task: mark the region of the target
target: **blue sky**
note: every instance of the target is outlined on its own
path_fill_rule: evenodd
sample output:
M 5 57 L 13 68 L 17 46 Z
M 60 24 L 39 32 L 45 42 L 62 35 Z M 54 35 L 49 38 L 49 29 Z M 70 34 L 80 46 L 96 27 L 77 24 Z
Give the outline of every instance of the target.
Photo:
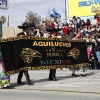
M 62 17 L 62 21 L 64 21 L 64 18 L 65 14 L 64 16 L 65 2 L 64 4 L 65 0 L 9 0 L 10 4 L 11 2 L 13 3 L 18 2 L 18 6 L 14 6 L 10 5 L 8 10 L 1 10 L 0 8 L 0 16 L 3 15 L 7 18 L 8 14 L 10 17 L 10 26 L 16 27 L 17 26 L 21 24 L 21 21 L 22 23 L 25 19 L 25 17 L 28 11 L 32 11 L 39 14 L 42 18 L 46 18 L 44 17 L 47 16 L 48 9 L 52 10 L 50 9 L 55 8 L 57 11 L 58 12 L 60 13 Z M 7 26 L 7 22 L 6 21 L 5 26 Z

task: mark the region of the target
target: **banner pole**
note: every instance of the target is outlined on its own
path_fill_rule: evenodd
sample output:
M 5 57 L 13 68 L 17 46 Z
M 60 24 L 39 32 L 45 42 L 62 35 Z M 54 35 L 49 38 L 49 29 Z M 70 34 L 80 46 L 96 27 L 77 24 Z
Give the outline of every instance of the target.
M 66 0 L 65 1 L 65 24 L 67 20 L 67 15 L 66 12 L 67 14 L 66 7 Z

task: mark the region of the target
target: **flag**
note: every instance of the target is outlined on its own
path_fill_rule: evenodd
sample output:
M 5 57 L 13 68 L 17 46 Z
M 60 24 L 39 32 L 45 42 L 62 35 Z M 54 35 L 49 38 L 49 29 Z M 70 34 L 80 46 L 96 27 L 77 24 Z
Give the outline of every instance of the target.
M 50 14 L 50 17 L 53 18 L 57 17 L 59 20 L 61 17 L 61 15 L 57 12 L 55 12 L 57 11 L 53 8 Z
M 50 14 L 51 19 L 52 18 L 56 18 L 55 17 L 53 10 L 52 10 Z
M 61 18 L 61 15 L 57 12 L 56 11 L 53 7 L 53 12 L 55 16 L 59 19 Z

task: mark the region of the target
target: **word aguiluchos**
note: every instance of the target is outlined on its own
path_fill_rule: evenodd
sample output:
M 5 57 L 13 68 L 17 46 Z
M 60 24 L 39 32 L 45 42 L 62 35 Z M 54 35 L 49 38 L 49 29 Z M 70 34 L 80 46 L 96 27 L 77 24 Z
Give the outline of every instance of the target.
M 37 42 L 39 41 L 34 41 L 33 46 L 43 46 L 47 47 L 48 46 L 54 46 L 67 47 L 71 47 L 71 43 L 58 42 L 48 42 L 50 41 L 46 42 L 41 41 Z

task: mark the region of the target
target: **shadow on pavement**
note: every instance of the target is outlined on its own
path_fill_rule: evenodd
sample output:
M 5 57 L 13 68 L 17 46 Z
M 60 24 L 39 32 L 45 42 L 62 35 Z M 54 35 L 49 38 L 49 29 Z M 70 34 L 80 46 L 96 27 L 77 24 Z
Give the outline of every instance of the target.
M 81 74 L 79 75 L 76 73 L 78 76 L 79 77 L 72 77 L 71 75 L 69 76 L 56 76 L 58 80 L 59 82 L 59 80 L 63 80 L 69 78 L 75 78 L 82 77 Z M 33 83 L 44 82 L 49 81 L 48 78 L 43 79 L 35 80 L 35 82 Z M 92 73 L 86 73 L 86 77 L 89 76 L 95 75 L 97 73 L 93 72 L 90 72 Z
M 15 83 L 11 83 L 11 86 L 15 88 L 16 87 L 18 87 L 26 85 L 26 83 L 26 81 L 23 81 L 24 84 L 25 82 L 25 84 L 21 85 L 17 84 L 17 82 Z
M 69 78 L 75 78 L 82 77 L 81 74 L 79 75 L 76 73 L 78 76 L 79 77 L 72 77 L 71 75 L 69 76 L 57 76 L 58 81 L 61 80 L 63 80 Z M 35 83 L 48 82 L 49 80 L 48 79 L 48 75 L 47 78 L 37 80 L 31 79 L 31 80 L 34 86 L 34 82 Z M 22 86 L 27 85 L 26 82 L 27 81 L 22 81 L 26 84 L 22 85 L 17 84 L 17 81 L 16 83 L 12 83 L 10 84 L 14 87 L 18 87 Z M 97 73 L 93 72 L 90 72 L 92 73 L 86 73 L 86 77 L 89 76 L 95 75 Z

